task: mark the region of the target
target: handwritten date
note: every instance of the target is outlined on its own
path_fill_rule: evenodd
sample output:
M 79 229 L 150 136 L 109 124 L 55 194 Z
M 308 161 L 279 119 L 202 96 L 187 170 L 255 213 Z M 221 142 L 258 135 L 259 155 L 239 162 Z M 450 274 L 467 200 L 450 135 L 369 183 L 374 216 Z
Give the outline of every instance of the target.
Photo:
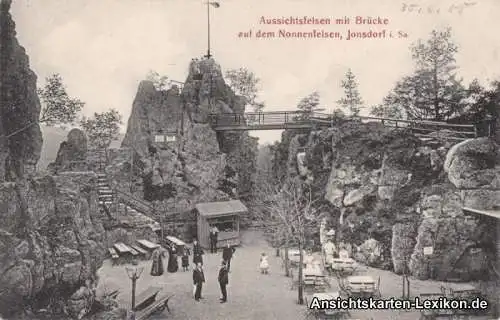
M 401 9 L 402 12 L 419 13 L 419 14 L 423 13 L 432 14 L 438 14 L 442 12 L 447 11 L 450 13 L 455 13 L 462 14 L 464 10 L 468 8 L 477 4 L 476 2 L 462 2 L 464 3 L 453 4 L 448 7 L 447 10 L 441 10 L 444 8 L 436 8 L 432 6 L 423 6 L 418 4 L 410 3 L 403 3 Z

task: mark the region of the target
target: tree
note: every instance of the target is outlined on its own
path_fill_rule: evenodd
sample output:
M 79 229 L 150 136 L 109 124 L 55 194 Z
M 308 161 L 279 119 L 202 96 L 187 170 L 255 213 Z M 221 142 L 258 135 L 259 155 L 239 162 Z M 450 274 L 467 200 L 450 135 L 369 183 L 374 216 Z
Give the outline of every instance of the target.
M 263 102 L 259 102 L 256 100 L 258 95 L 258 86 L 260 83 L 260 79 L 252 72 L 245 68 L 241 68 L 237 69 L 231 69 L 226 71 L 225 76 L 226 79 L 229 83 L 230 88 L 238 95 L 243 97 L 245 100 L 245 104 L 251 106 L 255 112 L 261 112 L 265 106 Z
M 360 111 L 363 104 L 363 101 L 358 90 L 358 85 L 355 77 L 350 68 L 347 72 L 345 78 L 341 83 L 341 87 L 345 90 L 344 91 L 345 96 L 337 101 L 340 107 L 349 110 L 352 116 L 358 116 Z
M 314 92 L 305 97 L 300 100 L 297 106 L 298 110 L 303 112 L 305 113 L 301 115 L 296 117 L 296 120 L 305 120 L 309 119 L 314 112 L 320 112 L 325 110 L 324 108 L 320 108 L 319 106 L 320 102 L 320 96 L 318 92 L 314 90 Z
M 82 118 L 80 124 L 87 136 L 89 141 L 89 144 L 95 148 L 107 149 L 112 141 L 116 139 L 119 133 L 120 126 L 122 123 L 122 116 L 114 109 L 101 113 L 94 113 L 93 118 Z
M 380 104 L 382 105 L 373 106 L 370 111 L 370 114 L 376 117 L 387 118 L 398 119 L 402 119 L 404 115 L 403 111 L 399 106 L 395 105 L 387 104 L 389 105 Z
M 161 76 L 158 72 L 151 70 L 150 70 L 146 77 L 146 80 L 153 82 L 154 86 L 155 86 L 156 90 L 163 91 L 167 90 L 169 86 L 169 81 L 167 76 Z
M 384 100 L 384 104 L 404 108 L 409 119 L 428 119 L 442 121 L 460 113 L 463 108 L 463 101 L 466 91 L 461 83 L 461 79 L 457 79 L 454 72 L 456 68 L 454 54 L 459 50 L 451 38 L 451 28 L 440 32 L 433 30 L 430 37 L 427 41 L 420 40 L 410 48 L 416 67 L 414 74 L 405 77 L 397 83 L 394 89 Z
M 297 244 L 300 256 L 299 258 L 298 275 L 299 282 L 298 291 L 298 303 L 303 305 L 304 301 L 303 296 L 304 291 L 303 282 L 303 252 L 307 240 L 319 223 L 320 218 L 318 215 L 319 210 L 314 208 L 310 190 L 307 185 L 297 179 L 288 179 L 284 182 L 276 185 L 266 184 L 262 184 L 259 189 L 261 194 L 255 198 L 255 208 L 264 225 L 267 229 L 267 233 L 272 236 L 272 242 L 278 246 L 284 247 L 285 251 L 285 271 L 287 276 L 289 276 L 288 256 L 288 249 L 293 244 Z
M 77 115 L 83 108 L 85 104 L 78 99 L 72 98 L 67 94 L 66 89 L 63 83 L 62 78 L 59 74 L 54 74 L 46 78 L 46 85 L 41 89 L 37 90 L 39 96 L 42 103 L 42 108 L 40 114 L 39 122 L 49 126 L 71 124 L 75 122 Z

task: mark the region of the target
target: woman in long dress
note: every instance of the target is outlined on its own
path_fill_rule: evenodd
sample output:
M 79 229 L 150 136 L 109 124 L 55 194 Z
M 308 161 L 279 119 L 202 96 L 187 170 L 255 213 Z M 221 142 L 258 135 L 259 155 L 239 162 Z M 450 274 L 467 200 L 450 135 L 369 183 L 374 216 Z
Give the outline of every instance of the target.
M 152 264 L 151 273 L 149 273 L 153 276 L 159 276 L 163 275 L 164 271 L 163 263 L 162 258 L 162 253 L 159 247 L 153 252 L 152 257 Z
M 174 273 L 178 271 L 178 260 L 177 253 L 176 249 L 174 245 L 173 245 L 169 247 L 169 257 L 168 262 L 167 271 L 171 273 Z

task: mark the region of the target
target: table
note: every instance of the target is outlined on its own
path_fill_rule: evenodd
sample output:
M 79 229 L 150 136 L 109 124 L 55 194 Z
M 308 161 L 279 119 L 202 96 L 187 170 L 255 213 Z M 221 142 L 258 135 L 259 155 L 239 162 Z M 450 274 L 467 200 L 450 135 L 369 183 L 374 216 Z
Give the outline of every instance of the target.
M 160 245 L 149 241 L 144 239 L 140 239 L 142 240 L 137 240 L 138 243 L 142 246 L 148 250 L 152 251 L 160 247 Z
M 370 276 L 349 276 L 351 277 L 347 277 L 347 283 L 348 289 L 350 292 L 348 293 L 374 293 L 377 291 L 376 284 L 375 280 Z
M 120 242 L 121 243 L 116 243 L 115 242 L 114 247 L 119 254 L 130 254 L 132 253 L 131 248 L 126 245 L 125 244 Z
M 331 269 L 334 271 L 348 271 L 351 273 L 356 269 L 356 265 L 355 261 L 351 258 L 335 258 L 331 260 Z

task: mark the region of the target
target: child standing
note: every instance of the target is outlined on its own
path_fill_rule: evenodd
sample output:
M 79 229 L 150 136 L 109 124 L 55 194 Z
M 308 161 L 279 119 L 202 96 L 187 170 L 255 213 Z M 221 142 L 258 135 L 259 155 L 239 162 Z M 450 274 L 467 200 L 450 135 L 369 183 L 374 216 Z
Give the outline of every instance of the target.
M 181 258 L 181 260 L 183 271 L 188 271 L 189 265 L 189 250 L 188 248 L 184 248 L 184 250 L 183 254 Z
M 266 254 L 264 253 L 261 254 L 260 263 L 260 269 L 262 274 L 268 274 L 269 267 L 268 258 Z

